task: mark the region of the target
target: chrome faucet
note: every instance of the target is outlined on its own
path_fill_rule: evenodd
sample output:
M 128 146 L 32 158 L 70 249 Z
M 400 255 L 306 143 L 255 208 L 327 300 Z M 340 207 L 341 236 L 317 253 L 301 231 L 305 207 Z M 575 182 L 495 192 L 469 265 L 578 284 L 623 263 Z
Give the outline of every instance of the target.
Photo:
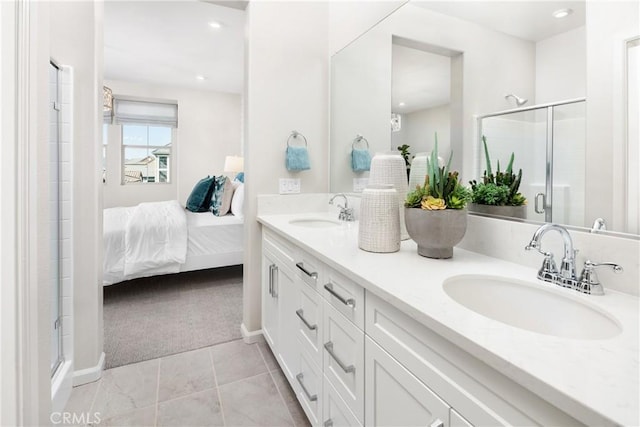
M 573 247 L 573 243 L 570 235 L 567 229 L 559 225 L 546 223 L 537 229 L 529 243 L 525 248 L 525 250 L 535 249 L 545 256 L 543 263 L 536 276 L 541 280 L 576 290 L 583 293 L 595 295 L 604 295 L 604 291 L 602 285 L 599 281 L 594 269 L 600 266 L 611 266 L 616 274 L 623 271 L 621 266 L 610 262 L 598 263 L 594 263 L 589 260 L 585 261 L 584 268 L 579 278 L 576 277 L 575 258 L 576 251 Z M 541 241 L 543 236 L 550 230 L 558 231 L 562 237 L 564 245 L 564 254 L 559 272 L 556 266 L 552 253 L 548 252 L 544 252 L 541 248 Z
M 354 216 L 353 209 L 348 207 L 348 200 L 344 193 L 338 193 L 329 200 L 329 204 L 332 205 L 334 204 L 334 200 L 336 197 L 340 197 L 344 198 L 344 206 L 339 204 L 337 205 L 340 209 L 340 211 L 338 219 L 342 221 L 353 221 L 355 220 Z
M 541 269 L 537 276 L 542 280 L 555 283 L 565 287 L 574 287 L 576 280 L 575 255 L 575 251 L 573 247 L 573 243 L 570 235 L 566 228 L 556 224 L 551 224 L 547 223 L 538 228 L 534 234 L 530 242 L 525 248 L 525 250 L 536 249 L 545 256 L 543 267 L 547 264 L 554 266 L 553 258 L 553 254 L 541 251 L 541 241 L 543 236 L 549 231 L 554 230 L 560 233 L 562 237 L 564 246 L 564 254 L 559 272 L 555 272 L 555 276 L 552 271 L 544 271 Z

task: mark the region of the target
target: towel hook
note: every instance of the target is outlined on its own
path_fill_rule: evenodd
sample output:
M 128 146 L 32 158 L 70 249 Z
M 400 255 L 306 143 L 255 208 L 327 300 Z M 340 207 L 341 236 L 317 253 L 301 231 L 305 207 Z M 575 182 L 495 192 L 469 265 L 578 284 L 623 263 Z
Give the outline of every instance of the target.
M 293 130 L 287 140 L 287 144 L 288 148 L 290 145 L 290 141 L 293 137 L 293 139 L 298 139 L 296 138 L 301 137 L 303 140 L 306 147 L 308 145 L 306 137 L 302 134 L 295 130 Z
M 352 149 L 354 148 L 355 144 L 359 143 L 363 141 L 366 143 L 367 149 L 369 149 L 369 144 L 367 139 L 360 134 L 357 134 L 352 143 Z

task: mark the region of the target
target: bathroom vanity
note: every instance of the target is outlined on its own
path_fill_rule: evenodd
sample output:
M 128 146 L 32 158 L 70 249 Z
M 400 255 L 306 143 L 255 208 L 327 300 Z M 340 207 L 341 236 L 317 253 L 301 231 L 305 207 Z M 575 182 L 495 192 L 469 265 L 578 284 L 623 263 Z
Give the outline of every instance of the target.
M 258 220 L 262 225 L 262 332 L 313 426 L 364 425 L 427 425 L 431 426 L 512 425 L 638 425 L 638 298 L 607 289 L 604 296 L 586 295 L 537 280 L 534 269 L 456 248 L 452 260 L 433 260 L 418 256 L 414 241 L 403 241 L 399 252 L 391 254 L 368 253 L 357 248 L 357 223 L 337 222 L 334 214 L 303 214 L 259 215 Z M 466 305 L 463 287 L 488 282 L 484 307 Z M 510 292 L 500 292 L 504 284 Z M 482 299 L 483 290 L 473 300 Z

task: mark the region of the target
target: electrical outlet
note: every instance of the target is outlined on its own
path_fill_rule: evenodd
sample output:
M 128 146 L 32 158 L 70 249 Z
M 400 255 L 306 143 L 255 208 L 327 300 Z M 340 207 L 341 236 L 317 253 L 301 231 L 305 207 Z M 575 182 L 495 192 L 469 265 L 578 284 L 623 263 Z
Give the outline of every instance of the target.
M 300 193 L 301 183 L 299 178 L 279 178 L 279 194 L 296 194 Z
M 368 184 L 369 178 L 353 178 L 353 192 L 360 193 L 365 189 Z

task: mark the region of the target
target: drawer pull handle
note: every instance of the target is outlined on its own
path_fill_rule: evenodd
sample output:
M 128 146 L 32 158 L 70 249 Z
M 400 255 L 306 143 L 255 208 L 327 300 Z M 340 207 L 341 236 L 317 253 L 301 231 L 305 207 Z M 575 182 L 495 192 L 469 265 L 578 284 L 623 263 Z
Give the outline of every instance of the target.
M 356 303 L 354 299 L 350 298 L 346 299 L 335 291 L 333 287 L 332 283 L 328 283 L 324 285 L 324 287 L 328 292 L 340 301 L 347 306 L 353 309 L 354 308 Z
M 272 283 L 271 294 L 273 298 L 277 298 L 278 294 L 276 285 L 276 281 L 278 269 L 278 267 L 275 263 L 271 266 L 273 267 L 271 271 L 272 273 Z
M 297 264 L 296 262 L 296 267 L 302 271 L 308 276 L 314 279 L 315 280 L 317 280 L 318 276 L 318 273 L 316 272 L 311 272 L 304 267 L 304 263 L 302 262 L 298 262 Z
M 274 274 L 273 276 L 275 264 L 271 264 L 270 266 L 269 264 L 269 286 L 268 290 L 269 294 L 273 297 L 273 288 Z
M 331 418 L 330 418 L 326 420 L 323 424 L 324 427 L 333 427 L 333 422 Z
M 307 398 L 312 402 L 317 400 L 317 394 L 311 395 L 309 392 L 306 388 L 303 382 L 304 377 L 303 374 L 304 373 L 300 373 L 296 375 L 296 378 L 305 394 L 306 394 Z
M 431 427 L 444 427 L 444 423 L 440 419 L 436 419 L 428 426 Z
M 296 311 L 296 314 L 302 321 L 309 330 L 315 330 L 317 329 L 317 325 L 312 325 L 304 318 L 302 309 L 300 309 Z
M 346 366 L 336 355 L 333 350 L 333 343 L 330 341 L 326 343 L 325 342 L 324 346 L 327 351 L 331 356 L 337 363 L 345 373 L 351 373 L 355 372 L 355 366 L 353 365 Z

